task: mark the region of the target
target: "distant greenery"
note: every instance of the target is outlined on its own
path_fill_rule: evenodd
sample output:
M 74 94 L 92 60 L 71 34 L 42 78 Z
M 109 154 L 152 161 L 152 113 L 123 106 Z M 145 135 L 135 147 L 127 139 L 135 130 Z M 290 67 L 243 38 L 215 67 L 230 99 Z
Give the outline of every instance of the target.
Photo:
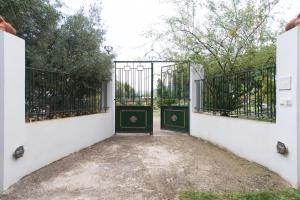
M 170 106 L 170 105 L 183 103 L 182 101 L 186 100 L 187 101 L 189 97 L 188 98 L 189 92 L 189 72 L 187 63 L 183 62 L 184 63 L 176 63 L 176 65 L 175 66 L 171 66 L 167 68 L 167 71 L 162 72 L 162 80 L 160 79 L 157 80 L 157 98 L 155 99 L 157 107 L 160 109 L 161 105 L 166 105 Z
M 131 103 L 136 99 L 137 102 L 138 100 L 137 94 L 138 95 L 134 88 L 127 83 L 122 83 L 124 82 L 117 81 L 116 86 L 116 102 L 122 104 L 123 104 L 127 101 L 130 101 Z
M 163 85 L 161 79 L 158 79 L 157 82 L 157 98 L 155 99 L 155 103 L 158 108 L 160 108 L 162 103 L 162 96 L 165 97 L 168 95 L 168 91 L 166 87 L 166 86 Z M 163 91 L 163 95 L 162 93 Z
M 236 193 L 232 192 L 223 194 L 218 194 L 206 192 L 183 192 L 180 196 L 180 200 L 299 200 L 300 198 L 300 190 L 288 189 L 280 191 L 266 191 L 262 192 L 244 193 Z

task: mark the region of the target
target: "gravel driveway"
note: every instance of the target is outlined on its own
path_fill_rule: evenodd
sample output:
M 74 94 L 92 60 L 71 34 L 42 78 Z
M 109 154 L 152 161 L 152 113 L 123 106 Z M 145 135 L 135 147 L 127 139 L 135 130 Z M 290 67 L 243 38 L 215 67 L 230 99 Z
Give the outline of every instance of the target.
M 132 200 L 153 199 L 176 199 L 180 191 L 194 190 L 224 192 L 222 191 L 254 191 L 270 189 L 274 190 L 290 186 L 277 175 L 260 166 L 237 157 L 210 144 L 187 135 L 155 130 L 154 136 L 143 135 L 139 136 L 116 136 L 74 154 L 43 168 L 21 180 L 2 195 L 0 199 L 5 200 L 19 199 L 26 200 L 69 200 L 128 199 Z M 156 125 L 159 119 L 155 119 Z

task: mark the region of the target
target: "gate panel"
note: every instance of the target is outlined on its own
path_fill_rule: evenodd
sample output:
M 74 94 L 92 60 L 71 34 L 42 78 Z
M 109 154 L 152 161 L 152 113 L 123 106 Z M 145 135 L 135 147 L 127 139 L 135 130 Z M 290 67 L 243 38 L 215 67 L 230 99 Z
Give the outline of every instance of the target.
M 129 133 L 153 133 L 153 63 L 149 62 L 148 63 L 128 62 L 115 62 L 116 89 L 116 97 L 115 101 L 116 109 L 116 132 Z
M 152 116 L 153 111 L 151 106 L 118 106 L 116 109 L 116 129 L 120 132 L 142 133 L 151 133 L 153 130 L 152 126 L 153 122 L 153 114 Z
M 161 128 L 164 129 L 173 130 L 183 132 L 189 132 L 189 101 L 190 103 L 189 91 L 190 79 L 189 81 L 190 73 L 190 68 L 189 63 L 176 63 L 176 64 L 163 67 L 161 71 L 161 95 L 160 93 L 161 99 Z
M 187 106 L 162 106 L 161 109 L 161 128 L 171 130 L 183 132 L 189 132 L 189 107 Z

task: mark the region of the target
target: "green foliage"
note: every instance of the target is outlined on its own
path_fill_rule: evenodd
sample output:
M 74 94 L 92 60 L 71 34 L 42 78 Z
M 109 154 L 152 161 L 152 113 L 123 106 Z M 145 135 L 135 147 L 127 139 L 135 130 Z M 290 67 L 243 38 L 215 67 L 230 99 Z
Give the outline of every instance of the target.
M 275 44 L 272 44 L 265 46 L 258 50 L 254 49 L 252 49 L 248 50 L 245 54 L 241 55 L 237 63 L 238 68 L 255 68 L 271 66 L 275 66 L 276 64 L 276 48 Z
M 51 4 L 46 0 L 0 0 L 0 12 L 2 16 L 14 26 L 17 30 L 17 34 L 28 42 L 32 43 L 36 40 L 40 38 L 46 38 L 46 36 L 51 36 L 53 30 L 55 31 L 57 27 L 57 21 L 60 19 L 61 15 L 56 8 L 60 7 L 60 4 L 56 1 L 55 4 Z
M 203 1 L 197 0 L 171 0 L 178 5 L 178 12 L 176 16 L 167 19 L 168 31 L 162 33 L 157 36 L 159 38 L 167 39 L 168 43 L 172 44 L 167 51 L 167 56 L 172 57 L 180 57 L 184 59 L 189 59 L 194 62 L 204 64 L 206 75 L 227 74 L 237 70 L 259 66 L 264 66 L 267 64 L 274 64 L 275 60 L 275 48 L 274 44 L 276 31 L 272 30 L 269 25 L 272 20 L 272 12 L 279 0 L 247 0 L 243 1 L 239 0 L 218 0 L 220 1 L 210 0 Z M 207 20 L 198 20 L 203 18 Z
M 86 86 L 93 86 L 98 84 L 105 79 L 111 78 L 110 72 L 112 64 L 112 58 L 99 50 L 103 40 L 103 30 L 99 29 L 95 29 L 92 22 L 81 12 L 71 16 L 67 17 L 65 23 L 61 27 L 54 45 L 53 52 L 51 56 L 51 67 L 60 71 L 65 71 L 75 76 L 77 81 L 83 82 Z
M 189 95 L 189 64 L 185 62 L 181 63 L 176 63 L 176 65 L 174 65 L 163 67 L 162 72 L 162 80 L 158 78 L 157 87 L 157 94 L 156 103 L 159 107 L 162 105 L 182 105 L 188 103 Z
M 206 85 L 207 90 L 205 96 L 209 102 L 204 102 L 204 107 L 213 108 L 213 112 L 220 111 L 222 115 L 228 116 L 232 112 L 237 112 L 240 107 L 245 104 L 244 98 L 254 94 L 263 98 L 263 102 L 257 103 L 248 103 L 261 107 L 267 103 L 265 97 L 271 97 L 271 102 L 274 102 L 272 94 L 276 91 L 266 89 L 267 80 L 262 80 L 260 74 L 253 74 L 252 80 L 246 91 L 243 82 L 243 77 L 239 77 L 239 82 L 232 82 L 233 78 L 235 72 L 240 72 L 246 70 L 255 70 L 275 65 L 276 56 L 275 39 L 277 32 L 272 29 L 270 25 L 273 20 L 273 10 L 279 1 L 275 0 L 204 0 L 169 0 L 177 5 L 178 11 L 176 15 L 167 19 L 166 23 L 168 27 L 167 31 L 163 32 L 155 36 L 159 39 L 166 40 L 168 45 L 166 52 L 166 56 L 175 59 L 179 58 L 203 65 L 205 77 L 200 77 L 209 80 Z M 255 87 L 260 87 L 260 91 L 254 91 Z M 215 84 L 215 79 L 219 80 L 218 84 Z M 217 77 L 224 76 L 224 80 Z M 253 83 L 260 84 L 257 86 L 253 85 Z
M 137 95 L 138 95 L 133 87 L 127 83 L 122 83 L 124 82 L 117 81 L 116 86 L 116 102 L 121 104 L 122 105 L 126 103 L 127 102 L 133 103 L 133 101 L 136 101 L 136 105 L 137 104 L 141 102 L 138 102 L 138 98 Z
M 251 70 L 237 72 L 230 75 L 216 76 L 202 80 L 202 84 L 203 88 L 201 93 L 204 97 L 202 101 L 203 105 L 203 110 L 207 112 L 219 113 L 223 116 L 236 116 L 252 118 L 264 121 L 275 121 L 275 104 L 276 98 L 275 75 L 275 68 L 273 67 Z
M 157 84 L 157 98 L 155 99 L 157 107 L 159 108 L 163 105 L 171 106 L 177 103 L 176 100 L 179 98 L 185 99 L 184 98 L 182 93 L 183 89 L 181 84 L 181 79 L 177 79 L 176 81 L 176 73 L 172 74 L 173 82 L 172 84 L 177 86 L 177 90 L 175 94 L 174 89 L 173 90 L 167 87 L 162 83 L 161 79 L 158 79 Z M 174 82 L 174 78 L 175 76 L 175 80 Z M 186 69 L 185 71 L 187 71 Z
M 157 82 L 157 98 L 155 98 L 155 103 L 159 109 L 161 107 L 162 103 L 161 101 L 162 97 L 166 97 L 168 95 L 168 91 L 167 89 L 162 83 L 161 79 L 158 79 Z M 163 95 L 162 93 L 163 91 Z
M 110 71 L 112 66 L 112 57 L 100 51 L 104 38 L 105 32 L 102 25 L 100 16 L 101 12 L 101 8 L 95 4 L 91 6 L 87 16 L 82 10 L 71 16 L 65 16 L 58 11 L 62 5 L 60 0 L 0 0 L 0 14 L 17 29 L 17 35 L 26 40 L 26 67 L 55 70 L 57 71 L 69 73 L 74 77 L 76 83 L 88 87 L 92 87 L 111 77 Z
M 18 36 L 26 40 L 26 67 L 31 70 L 26 70 L 26 105 L 27 121 L 31 117 L 41 121 L 40 117 L 47 119 L 55 117 L 63 117 L 71 115 L 80 115 L 89 113 L 100 112 L 101 87 L 103 81 L 107 81 L 111 78 L 112 57 L 101 51 L 105 32 L 101 23 L 101 8 L 96 4 L 92 5 L 87 15 L 81 10 L 76 14 L 69 16 L 63 15 L 59 10 L 62 6 L 60 0 L 0 0 L 0 14 L 16 28 Z M 34 69 L 39 69 L 35 73 Z
M 51 45 L 55 41 L 57 32 L 57 25 L 62 16 L 57 10 L 60 5 L 59 4 L 51 5 L 48 1 L 44 0 L 0 0 L 0 14 L 9 22 L 15 27 L 17 31 L 17 35 L 22 38 L 26 41 L 26 65 L 29 67 L 34 67 L 38 66 L 40 68 L 46 66 L 48 62 L 47 58 L 50 53 L 51 55 Z
M 45 120 L 75 116 L 77 116 L 98 113 L 103 111 L 102 85 L 100 85 L 93 87 L 85 87 L 81 84 L 78 84 L 71 74 L 55 72 L 38 69 L 26 68 L 26 91 L 25 100 L 26 122 Z
M 162 104 L 165 105 L 170 106 L 176 103 L 176 100 L 173 98 L 167 98 L 163 99 L 163 100 Z
M 287 190 L 277 191 L 265 191 L 261 192 L 245 193 L 237 193 L 231 192 L 233 193 L 217 194 L 205 192 L 184 192 L 180 195 L 180 199 L 183 200 L 299 200 L 300 198 L 300 190 L 286 189 Z

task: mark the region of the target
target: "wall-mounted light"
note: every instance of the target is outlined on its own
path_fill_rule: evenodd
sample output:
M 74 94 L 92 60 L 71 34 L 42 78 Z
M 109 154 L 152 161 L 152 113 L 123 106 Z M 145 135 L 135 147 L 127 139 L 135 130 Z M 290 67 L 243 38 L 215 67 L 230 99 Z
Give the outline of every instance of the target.
M 14 153 L 13 156 L 15 159 L 18 159 L 24 156 L 24 151 L 25 153 L 24 146 L 21 146 L 17 148 Z
M 288 149 L 285 145 L 284 143 L 278 141 L 277 144 L 276 148 L 277 146 L 277 152 L 280 154 L 284 155 L 288 154 Z

